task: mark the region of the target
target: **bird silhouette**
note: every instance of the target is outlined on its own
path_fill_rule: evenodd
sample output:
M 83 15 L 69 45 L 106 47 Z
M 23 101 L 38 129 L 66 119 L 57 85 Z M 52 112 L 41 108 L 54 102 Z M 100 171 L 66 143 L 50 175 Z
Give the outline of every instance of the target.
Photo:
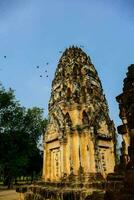
M 47 70 L 44 71 L 47 72 Z
M 38 68 L 39 68 L 39 66 L 35 67 Z
M 50 64 L 48 63 L 47 61 L 46 65 Z
M 45 76 L 48 77 L 48 76 L 49 75 Z
M 6 58 L 6 56 L 3 57 Z
M 42 78 L 42 75 L 39 76 Z

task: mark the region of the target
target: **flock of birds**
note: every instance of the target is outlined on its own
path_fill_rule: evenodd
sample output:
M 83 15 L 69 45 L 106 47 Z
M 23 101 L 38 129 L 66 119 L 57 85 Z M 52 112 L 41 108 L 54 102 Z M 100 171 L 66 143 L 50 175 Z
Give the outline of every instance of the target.
M 45 70 L 46 76 L 46 78 L 50 77 L 48 75 L 48 70 Z M 35 67 L 38 69 L 41 67 L 39 65 Z M 50 65 L 49 64 L 49 62 L 46 62 L 46 66 Z M 40 78 L 43 78 L 43 76 L 44 75 L 40 74 Z M 62 52 L 63 51 L 59 51 L 60 55 Z
M 43 78 L 43 76 L 44 75 L 40 74 L 40 78 Z M 39 67 L 41 66 L 36 66 L 37 69 L 41 68 Z M 46 65 L 48 66 L 49 64 L 47 61 Z M 46 78 L 48 78 L 48 74 L 46 74 Z M 49 71 L 45 70 L 45 74 L 46 73 Z

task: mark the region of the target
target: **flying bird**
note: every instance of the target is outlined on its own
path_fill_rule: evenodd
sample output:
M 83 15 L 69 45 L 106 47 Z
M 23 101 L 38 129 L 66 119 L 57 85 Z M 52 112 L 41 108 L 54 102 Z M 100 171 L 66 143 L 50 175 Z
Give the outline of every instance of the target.
M 38 68 L 39 68 L 39 66 L 35 67 Z
M 42 78 L 42 75 L 39 76 Z
M 48 76 L 49 75 L 45 76 L 48 77 Z
M 3 57 L 6 58 L 6 56 Z
M 48 63 L 47 61 L 46 65 L 50 64 Z

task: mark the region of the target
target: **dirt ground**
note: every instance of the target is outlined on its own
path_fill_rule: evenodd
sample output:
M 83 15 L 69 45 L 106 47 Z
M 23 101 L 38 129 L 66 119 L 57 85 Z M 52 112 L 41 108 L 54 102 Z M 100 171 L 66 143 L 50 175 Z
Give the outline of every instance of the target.
M 18 200 L 19 197 L 15 190 L 0 190 L 0 200 Z

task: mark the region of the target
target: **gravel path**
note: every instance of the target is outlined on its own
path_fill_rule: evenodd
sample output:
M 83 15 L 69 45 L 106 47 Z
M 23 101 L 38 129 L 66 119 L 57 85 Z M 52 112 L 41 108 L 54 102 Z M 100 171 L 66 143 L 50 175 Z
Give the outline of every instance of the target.
M 18 200 L 18 196 L 19 197 L 15 190 L 2 190 L 4 191 L 0 191 L 0 200 Z

